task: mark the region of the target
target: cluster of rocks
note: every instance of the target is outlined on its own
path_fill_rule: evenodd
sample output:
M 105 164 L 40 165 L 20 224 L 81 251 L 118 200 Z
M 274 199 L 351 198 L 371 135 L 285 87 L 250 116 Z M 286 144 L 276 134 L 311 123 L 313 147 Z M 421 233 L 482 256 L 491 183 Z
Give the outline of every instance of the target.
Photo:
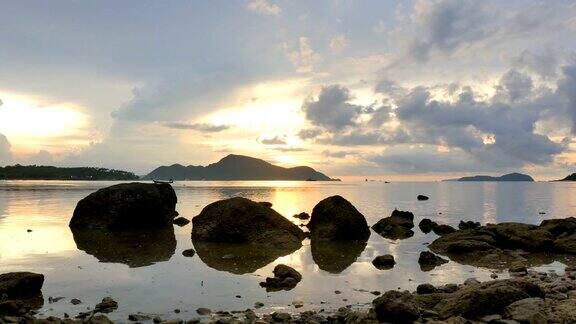
M 421 231 L 427 234 L 433 231 L 436 234 L 440 236 L 452 233 L 456 231 L 457 230 L 453 227 L 449 225 L 445 224 L 439 224 L 427 218 L 425 218 L 420 221 L 419 225 L 418 225 Z
M 274 277 L 267 277 L 264 282 L 260 282 L 260 286 L 265 287 L 268 292 L 272 291 L 289 290 L 295 288 L 298 283 L 302 280 L 302 276 L 298 271 L 293 268 L 282 264 L 280 264 L 275 267 L 273 271 Z
M 482 266 L 498 267 L 520 262 L 526 264 L 530 261 L 531 256 L 538 257 L 560 255 L 576 255 L 576 218 L 571 218 L 545 220 L 539 225 L 515 223 L 488 224 L 484 226 L 473 225 L 446 235 L 442 236 L 431 243 L 429 247 L 434 252 L 447 255 L 452 259 L 462 263 L 467 263 Z
M 414 226 L 414 217 L 413 213 L 406 211 L 400 211 L 395 209 L 389 217 L 383 218 L 373 225 L 372 229 L 379 234 L 384 237 L 396 240 L 399 239 L 403 239 L 411 237 L 415 234 L 412 230 Z

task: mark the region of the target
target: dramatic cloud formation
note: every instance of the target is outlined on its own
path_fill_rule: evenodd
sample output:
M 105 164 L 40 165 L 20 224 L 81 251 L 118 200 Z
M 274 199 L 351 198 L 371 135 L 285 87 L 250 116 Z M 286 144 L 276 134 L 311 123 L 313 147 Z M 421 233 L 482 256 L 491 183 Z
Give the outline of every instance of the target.
M 0 116 L 0 163 L 50 163 L 60 165 L 98 165 L 146 173 L 160 164 L 205 164 L 221 158 L 223 152 L 253 155 L 288 166 L 308 164 L 334 176 L 471 172 L 534 171 L 557 177 L 576 170 L 576 6 L 573 1 L 493 0 L 334 1 L 330 0 L 155 1 L 145 2 L 137 0 L 89 2 L 10 0 L 3 4 L 0 61 L 5 62 L 0 78 Z

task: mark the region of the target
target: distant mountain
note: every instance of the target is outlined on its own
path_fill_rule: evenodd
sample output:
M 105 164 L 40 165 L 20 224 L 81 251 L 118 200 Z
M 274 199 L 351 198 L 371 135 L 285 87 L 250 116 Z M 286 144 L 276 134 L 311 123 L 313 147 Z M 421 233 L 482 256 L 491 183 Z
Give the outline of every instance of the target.
M 43 166 L 31 165 L 29 166 L 17 165 L 12 166 L 0 167 L 0 180 L 135 180 L 140 178 L 133 173 L 111 169 L 88 167 L 65 167 Z
M 276 166 L 263 160 L 246 156 L 230 154 L 216 163 L 210 164 L 206 166 L 185 166 L 178 164 L 159 167 L 144 177 L 146 179 L 163 179 L 186 180 L 298 180 L 321 181 L 331 181 L 335 180 L 309 167 L 303 166 L 287 168 Z
M 572 174 L 558 181 L 576 181 L 576 173 L 572 173 Z
M 530 176 L 525 174 L 517 173 L 511 173 L 496 177 L 492 176 L 480 175 L 464 177 L 457 179 L 447 180 L 450 181 L 494 181 L 498 182 L 513 181 L 523 181 L 532 182 L 535 180 Z

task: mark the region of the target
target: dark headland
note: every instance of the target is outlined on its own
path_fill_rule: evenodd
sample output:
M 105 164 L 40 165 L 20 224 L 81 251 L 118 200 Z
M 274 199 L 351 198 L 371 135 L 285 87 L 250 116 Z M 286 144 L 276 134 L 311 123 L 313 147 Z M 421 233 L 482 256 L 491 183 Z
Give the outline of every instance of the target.
M 31 166 L 16 165 L 11 166 L 0 167 L 0 180 L 123 180 L 136 180 L 140 177 L 131 172 L 103 168 L 89 167 L 65 167 L 45 166 L 29 165 Z
M 573 173 L 568 176 L 560 180 L 557 181 L 576 181 L 576 173 Z
M 447 181 L 493 181 L 498 182 L 515 181 L 519 181 L 534 182 L 534 179 L 530 175 L 519 173 L 511 173 L 496 177 L 494 176 L 481 175 L 462 177 L 463 178 L 444 180 Z
M 302 166 L 287 168 L 276 166 L 261 159 L 240 155 L 230 154 L 215 163 L 204 166 L 185 166 L 178 164 L 159 167 L 143 178 L 146 179 L 163 179 L 186 180 L 282 180 L 337 181 L 337 179 L 333 179 L 322 173 L 317 171 L 310 167 Z

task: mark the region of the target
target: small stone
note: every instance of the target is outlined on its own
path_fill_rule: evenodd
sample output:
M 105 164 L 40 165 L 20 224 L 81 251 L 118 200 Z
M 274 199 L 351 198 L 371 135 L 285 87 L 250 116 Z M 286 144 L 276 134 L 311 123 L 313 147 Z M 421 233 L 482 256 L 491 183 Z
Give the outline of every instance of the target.
M 74 305 L 77 305 L 82 303 L 82 301 L 76 298 L 74 298 L 70 300 L 70 303 Z
M 257 302 L 254 304 L 254 308 L 259 309 L 265 306 L 265 304 L 261 302 Z
M 424 283 L 417 286 L 417 293 L 420 294 L 430 294 L 435 293 L 439 290 L 437 288 L 432 285 L 428 283 Z
M 157 316 L 153 318 L 153 322 L 156 324 L 158 324 L 162 322 L 162 319 L 158 316 Z
M 177 225 L 178 226 L 182 227 L 190 223 L 190 220 L 187 219 L 183 217 L 178 217 L 173 220 L 173 224 Z
M 146 315 L 140 314 L 131 314 L 128 316 L 128 320 L 130 321 L 139 322 L 146 321 L 150 320 L 150 317 Z
M 430 200 L 429 199 L 429 197 L 425 195 L 418 195 L 417 198 L 417 200 L 422 201 Z
M 183 251 L 182 254 L 185 257 L 193 257 L 195 254 L 196 253 L 194 249 L 187 249 Z
M 300 308 L 304 306 L 304 302 L 302 301 L 293 301 L 292 304 L 295 308 Z
M 334 293 L 337 294 L 341 294 L 342 292 L 338 290 L 335 290 Z
M 174 309 L 174 313 L 178 313 L 177 314 L 181 312 L 180 309 Z
M 464 281 L 464 285 L 469 285 L 478 284 L 481 282 L 478 279 L 474 278 L 469 278 Z
M 202 316 L 210 315 L 213 312 L 210 309 L 206 308 L 199 308 L 196 310 L 197 314 L 198 314 Z
M 118 303 L 111 298 L 110 297 L 106 297 L 102 299 L 101 303 L 97 304 L 95 307 L 95 311 L 98 311 L 104 313 L 109 313 L 117 309 L 118 307 Z
M 301 220 L 306 220 L 310 218 L 310 215 L 308 213 L 302 212 L 302 213 L 294 215 L 293 217 Z
M 502 319 L 502 316 L 498 314 L 494 314 L 492 315 L 488 315 L 481 318 L 482 323 L 483 322 L 490 323 L 492 321 L 497 321 Z
M 33 231 L 31 229 L 27 229 L 28 234 L 29 233 Z
M 395 264 L 395 261 L 393 256 L 389 254 L 385 255 L 378 256 L 373 259 L 372 263 L 377 269 L 381 270 L 385 270 L 393 268 Z

